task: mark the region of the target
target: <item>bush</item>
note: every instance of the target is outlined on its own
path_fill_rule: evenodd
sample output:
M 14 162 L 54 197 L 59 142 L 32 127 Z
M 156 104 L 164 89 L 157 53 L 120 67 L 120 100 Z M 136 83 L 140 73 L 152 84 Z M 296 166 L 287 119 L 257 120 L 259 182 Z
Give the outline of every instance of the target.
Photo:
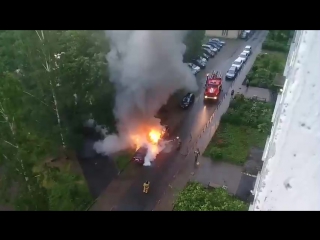
M 285 44 L 277 42 L 270 40 L 269 41 L 265 41 L 262 45 L 262 49 L 265 50 L 273 51 L 277 51 L 285 53 L 288 53 L 290 48 L 287 44 L 287 43 Z
M 240 94 L 240 96 L 235 98 L 231 103 L 227 112 L 221 117 L 221 122 L 226 123 L 237 125 L 243 125 L 258 129 L 258 125 L 264 124 L 265 128 L 271 128 L 271 122 L 270 122 L 273 112 L 274 104 L 270 103 L 262 102 L 243 98 Z
M 207 189 L 198 183 L 192 182 L 187 184 L 183 191 L 180 192 L 176 201 L 174 205 L 174 210 L 177 211 L 247 211 L 249 206 L 245 203 L 235 197 L 231 195 L 225 190 L 221 188 L 213 189 Z
M 249 73 L 248 72 L 247 78 L 250 82 L 250 86 L 272 89 L 273 88 L 273 84 L 274 78 L 277 73 L 279 73 L 283 72 L 285 65 L 286 59 L 282 56 L 278 54 L 259 54 L 252 68 Z
M 223 158 L 223 154 L 221 150 L 222 149 L 217 148 L 213 148 L 213 154 L 212 154 L 214 159 L 217 160 L 219 160 Z

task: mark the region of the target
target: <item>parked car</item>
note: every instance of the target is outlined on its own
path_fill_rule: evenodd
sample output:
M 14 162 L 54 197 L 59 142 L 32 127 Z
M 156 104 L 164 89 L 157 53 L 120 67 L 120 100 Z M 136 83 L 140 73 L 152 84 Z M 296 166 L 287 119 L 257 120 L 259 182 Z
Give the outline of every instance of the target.
M 199 67 L 201 68 L 199 69 L 204 69 L 205 67 L 205 65 L 198 59 L 193 59 L 192 62 L 194 64 Z
M 237 68 L 239 72 L 241 69 L 242 69 L 244 61 L 243 63 L 243 60 L 241 58 L 237 58 L 233 63 L 232 66 L 238 67 Z
M 217 48 L 217 49 L 219 52 L 221 48 L 220 45 L 214 42 L 210 42 L 205 45 L 209 45 L 215 48 Z
M 221 43 L 223 45 L 227 44 L 225 42 L 220 40 L 221 39 L 216 38 L 212 38 L 208 40 L 211 41 L 217 41 Z
M 199 56 L 199 59 L 206 65 L 207 65 L 207 61 L 208 63 L 207 59 L 201 56 Z
M 195 64 L 192 63 L 188 63 L 188 65 L 191 69 L 191 72 L 195 75 L 199 73 L 200 71 L 200 67 L 195 65 Z
M 243 50 L 243 53 L 249 54 L 247 55 L 250 56 L 251 52 L 246 50 Z
M 189 93 L 186 94 L 183 98 L 180 104 L 180 106 L 182 109 L 186 109 L 190 107 L 194 102 L 195 99 L 195 95 L 194 94 L 189 92 Z
M 211 49 L 206 48 L 202 48 L 203 52 L 209 55 L 210 55 L 211 59 L 212 58 L 217 54 L 215 52 L 210 50 Z
M 202 57 L 206 59 L 207 60 L 209 60 L 210 56 L 210 55 L 206 53 L 202 53 L 201 56 Z
M 204 44 L 203 43 L 202 48 L 207 48 L 211 50 L 212 51 L 217 52 L 218 50 L 218 49 L 214 47 L 209 45 Z
M 250 38 L 252 34 L 252 31 L 250 30 L 245 30 L 246 34 L 247 32 L 247 37 Z
M 219 49 L 213 48 L 215 47 L 209 46 L 212 48 L 210 48 L 206 46 L 204 47 L 202 47 L 202 49 L 206 49 L 211 51 L 215 54 L 217 54 L 218 50 Z
M 144 164 L 144 160 L 148 150 L 146 147 L 140 147 L 135 153 L 133 157 L 132 156 L 132 161 L 133 161 L 139 164 Z
M 229 70 L 227 72 L 225 77 L 227 78 L 225 79 L 231 80 L 235 79 L 237 77 L 238 73 L 238 68 L 235 66 L 231 66 Z
M 219 46 L 219 48 L 222 48 L 223 46 L 223 44 L 216 40 L 212 40 L 214 41 L 210 41 L 206 44 L 210 44 L 208 45 L 213 44 L 217 44 L 215 45 Z
M 251 55 L 252 49 L 252 47 L 248 45 L 244 48 L 244 51 L 248 51 L 250 54 L 248 55 Z
M 244 31 L 243 31 L 240 36 L 241 39 L 247 39 L 247 33 Z
M 247 60 L 249 56 L 249 53 L 247 52 L 243 52 L 239 55 L 239 59 L 240 57 L 244 62 L 244 64 Z

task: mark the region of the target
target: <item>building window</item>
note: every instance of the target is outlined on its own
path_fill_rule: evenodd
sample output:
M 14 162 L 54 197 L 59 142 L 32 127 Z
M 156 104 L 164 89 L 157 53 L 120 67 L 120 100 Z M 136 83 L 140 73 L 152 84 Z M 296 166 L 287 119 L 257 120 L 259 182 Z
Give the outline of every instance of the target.
M 222 36 L 228 36 L 228 30 L 222 30 Z

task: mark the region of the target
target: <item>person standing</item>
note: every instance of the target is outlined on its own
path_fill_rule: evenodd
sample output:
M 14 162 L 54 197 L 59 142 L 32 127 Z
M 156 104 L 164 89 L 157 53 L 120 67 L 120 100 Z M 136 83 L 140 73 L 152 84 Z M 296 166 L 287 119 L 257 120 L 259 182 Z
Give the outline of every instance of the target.
M 232 88 L 231 95 L 232 100 L 234 95 L 234 90 Z
M 195 155 L 195 164 L 199 165 L 198 164 L 198 158 L 200 154 L 199 148 L 197 148 L 194 153 Z
M 143 193 L 148 193 L 150 185 L 150 183 L 151 182 L 147 181 L 143 184 Z
M 246 80 L 246 84 L 247 90 L 249 87 L 250 82 L 249 79 Z

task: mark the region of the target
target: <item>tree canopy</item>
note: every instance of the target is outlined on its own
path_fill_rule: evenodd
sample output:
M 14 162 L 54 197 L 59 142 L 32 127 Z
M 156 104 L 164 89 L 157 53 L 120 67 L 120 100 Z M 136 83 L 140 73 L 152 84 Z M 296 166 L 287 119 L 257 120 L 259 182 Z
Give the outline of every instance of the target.
M 18 210 L 83 210 L 90 204 L 91 198 L 86 183 L 82 177 L 71 170 L 72 166 L 67 162 L 62 167 L 57 164 L 51 164 L 57 159 L 69 159 L 68 152 L 77 150 L 83 140 L 83 123 L 89 119 L 93 119 L 97 122 L 106 125 L 110 133 L 115 131 L 115 120 L 113 115 L 114 93 L 114 87 L 108 80 L 108 63 L 105 56 L 109 51 L 109 44 L 104 31 L 76 30 L 30 30 L 26 31 L 16 30 L 0 30 L 0 37 L 0 145 L 0 199 L 3 204 L 9 204 Z M 200 31 L 195 30 L 186 37 L 187 47 L 187 54 L 197 51 L 197 41 L 201 36 Z

